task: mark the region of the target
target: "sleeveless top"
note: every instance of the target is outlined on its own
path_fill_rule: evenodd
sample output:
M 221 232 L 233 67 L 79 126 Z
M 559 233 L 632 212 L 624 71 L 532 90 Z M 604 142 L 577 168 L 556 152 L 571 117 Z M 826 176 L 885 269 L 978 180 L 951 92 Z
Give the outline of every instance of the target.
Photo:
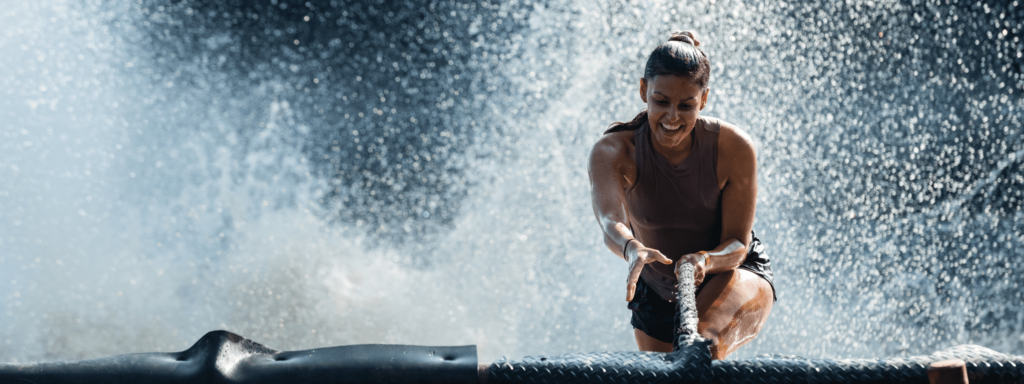
M 630 229 L 635 237 L 644 245 L 658 250 L 673 261 L 677 261 L 682 255 L 716 248 L 721 242 L 722 213 L 721 200 L 722 192 L 718 187 L 717 168 L 718 140 L 721 126 L 719 120 L 700 116 L 695 124 L 691 150 L 687 157 L 679 164 L 674 166 L 663 156 L 655 150 L 651 142 L 649 122 L 634 131 L 635 156 L 637 175 L 635 182 L 626 195 Z M 656 262 L 644 265 L 641 276 L 650 288 L 667 301 L 674 302 L 674 292 L 677 280 L 674 273 L 674 266 Z

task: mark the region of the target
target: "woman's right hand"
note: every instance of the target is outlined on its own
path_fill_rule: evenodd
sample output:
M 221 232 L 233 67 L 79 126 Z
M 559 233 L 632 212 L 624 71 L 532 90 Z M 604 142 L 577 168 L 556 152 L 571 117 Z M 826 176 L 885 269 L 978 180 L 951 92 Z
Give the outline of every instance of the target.
M 699 253 L 694 253 L 681 256 L 677 263 L 688 263 L 694 265 L 694 282 L 695 286 L 699 286 L 702 283 L 706 276 L 707 265 L 705 264 L 707 260 L 703 254 Z
M 672 264 L 672 260 L 663 255 L 661 252 L 655 249 L 646 247 L 637 240 L 630 240 L 626 247 L 626 254 L 624 255 L 629 262 L 629 266 L 630 270 L 627 281 L 627 301 L 633 301 L 637 283 L 644 265 L 654 262 L 660 262 L 668 265 Z

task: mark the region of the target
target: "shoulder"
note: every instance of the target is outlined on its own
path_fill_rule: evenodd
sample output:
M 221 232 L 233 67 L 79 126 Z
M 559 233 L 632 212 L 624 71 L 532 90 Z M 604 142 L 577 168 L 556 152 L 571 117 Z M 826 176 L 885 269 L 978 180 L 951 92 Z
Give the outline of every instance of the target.
M 732 124 L 720 120 L 720 129 L 718 147 L 718 166 L 717 171 L 722 188 L 726 183 L 734 185 L 752 185 L 756 178 L 757 160 L 754 144 L 749 134 L 740 128 Z
M 746 156 L 756 157 L 755 147 L 753 141 L 748 133 L 742 129 L 730 123 L 718 119 L 720 123 L 719 139 L 718 146 L 720 157 L 725 154 L 728 157 L 748 157 Z
M 605 134 L 595 143 L 591 153 L 591 160 L 600 159 L 607 159 L 609 160 L 621 157 L 627 157 L 633 150 L 633 131 L 622 131 Z
M 634 131 L 622 131 L 605 134 L 595 143 L 590 155 L 589 165 L 589 169 L 592 175 L 595 171 L 599 173 L 607 173 L 626 172 L 632 168 L 634 148 L 633 139 Z

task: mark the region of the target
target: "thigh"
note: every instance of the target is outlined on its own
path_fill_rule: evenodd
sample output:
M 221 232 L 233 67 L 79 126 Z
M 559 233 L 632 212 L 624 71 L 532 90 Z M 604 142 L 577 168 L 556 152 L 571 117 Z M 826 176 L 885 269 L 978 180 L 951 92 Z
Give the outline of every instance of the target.
M 765 280 L 751 271 L 737 269 L 715 275 L 696 298 L 699 322 L 698 329 L 702 336 L 712 340 L 712 358 L 723 359 L 738 348 L 750 341 L 757 335 L 768 317 L 773 303 L 773 292 L 770 284 Z
M 649 335 L 642 330 L 634 327 L 634 334 L 639 351 L 650 352 L 663 352 L 667 353 L 673 351 L 673 344 L 659 340 Z

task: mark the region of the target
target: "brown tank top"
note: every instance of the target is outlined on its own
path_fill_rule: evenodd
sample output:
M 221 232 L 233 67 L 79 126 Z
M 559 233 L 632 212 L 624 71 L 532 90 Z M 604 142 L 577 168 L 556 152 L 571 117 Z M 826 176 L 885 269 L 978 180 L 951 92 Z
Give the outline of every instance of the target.
M 721 240 L 721 196 L 716 173 L 720 122 L 713 118 L 699 117 L 693 131 L 694 138 L 691 151 L 681 163 L 674 166 L 652 146 L 649 127 L 647 123 L 634 131 L 635 156 L 637 175 L 635 183 L 625 195 L 629 214 L 629 225 L 635 237 L 644 245 L 658 250 L 675 262 L 684 254 L 716 248 Z M 674 302 L 674 291 L 677 280 L 673 272 L 674 266 L 655 262 L 645 265 L 640 276 L 657 294 L 667 301 Z

